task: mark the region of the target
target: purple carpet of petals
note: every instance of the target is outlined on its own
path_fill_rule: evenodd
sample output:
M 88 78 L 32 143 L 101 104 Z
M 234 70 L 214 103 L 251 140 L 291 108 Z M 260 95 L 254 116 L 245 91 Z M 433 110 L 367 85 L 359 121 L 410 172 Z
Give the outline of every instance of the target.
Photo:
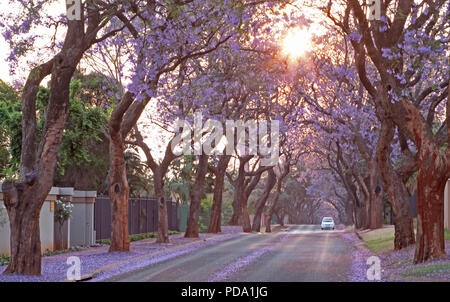
M 345 233 L 341 233 L 341 237 L 352 245 L 352 264 L 351 273 L 348 277 L 348 280 L 352 282 L 376 282 L 367 279 L 367 270 L 370 266 L 366 264 L 367 259 L 372 256 L 376 256 L 380 258 L 381 270 L 381 282 L 410 281 L 414 281 L 414 279 L 409 279 L 405 274 L 408 269 L 417 268 L 424 266 L 429 266 L 435 264 L 450 263 L 450 241 L 446 240 L 446 250 L 447 258 L 436 260 L 414 265 L 412 261 L 414 254 L 414 245 L 398 251 L 390 251 L 378 254 L 371 252 L 367 247 L 356 247 L 357 244 L 361 242 L 357 236 L 351 232 L 347 232 Z M 438 270 L 421 276 L 426 281 L 450 281 L 450 272 L 442 270 Z
M 347 276 L 347 280 L 353 282 L 365 282 L 369 281 L 366 276 L 367 268 L 366 260 L 371 256 L 376 254 L 369 252 L 371 250 L 358 248 L 355 246 L 359 241 L 358 237 L 352 232 L 346 232 L 344 233 L 340 233 L 340 236 L 352 246 L 352 259 L 351 272 L 349 276 Z M 382 277 L 383 280 L 383 274 Z
M 170 240 L 170 244 L 157 244 L 155 238 L 151 238 L 139 241 L 131 242 L 130 247 L 130 252 L 108 252 L 109 245 L 95 248 L 89 248 L 85 250 L 56 255 L 42 258 L 42 276 L 6 275 L 0 274 L 0 282 L 49 282 L 62 281 L 66 279 L 67 270 L 69 266 L 66 262 L 69 256 L 78 256 L 81 261 L 81 276 L 87 275 L 104 266 L 159 252 L 159 254 L 153 257 L 148 257 L 118 266 L 106 272 L 102 272 L 95 277 L 92 281 L 100 281 L 122 273 L 138 269 L 147 265 L 175 257 L 206 246 L 238 236 L 242 231 L 242 227 L 224 226 L 221 234 L 200 234 L 198 238 L 184 238 L 184 233 L 169 236 Z M 1 274 L 7 266 L 0 266 L 0 272 Z M 187 244 L 197 242 L 191 246 Z M 177 251 L 170 251 L 176 247 Z M 168 250 L 167 253 L 160 251 Z M 218 239 L 211 239 L 216 236 Z M 187 245 L 185 249 L 181 247 Z
M 218 272 L 213 275 L 207 282 L 215 282 L 226 281 L 229 276 L 246 266 L 247 266 L 268 252 L 274 249 L 276 245 L 285 240 L 293 236 L 288 234 L 287 235 L 283 235 L 276 238 L 276 240 L 270 242 L 263 247 L 256 250 L 247 255 L 242 257 L 235 261 L 227 265 Z
M 415 269 L 436 264 L 450 264 L 450 240 L 447 240 L 445 244 L 446 248 L 446 257 L 442 259 L 439 259 L 418 264 L 413 265 L 414 250 L 416 246 L 413 245 L 398 251 L 391 251 L 379 254 L 386 276 L 390 276 L 391 281 L 397 281 L 404 280 L 403 278 L 399 278 L 396 276 L 401 276 L 409 269 Z M 420 276 L 419 278 L 440 281 L 450 281 L 450 270 L 446 270 L 438 269 Z

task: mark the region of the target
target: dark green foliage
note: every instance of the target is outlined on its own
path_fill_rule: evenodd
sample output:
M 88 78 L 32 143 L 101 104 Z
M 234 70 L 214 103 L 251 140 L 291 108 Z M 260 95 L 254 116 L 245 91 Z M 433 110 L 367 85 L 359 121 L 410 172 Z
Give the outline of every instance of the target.
M 111 81 L 104 76 L 98 74 L 84 75 L 80 73 L 76 73 L 70 85 L 70 99 L 69 114 L 58 154 L 58 163 L 53 185 L 63 187 L 74 187 L 79 190 L 95 190 L 102 194 L 107 194 L 107 177 L 109 166 L 109 141 L 103 131 L 108 129 L 108 121 L 111 113 L 117 102 L 116 95 L 119 85 L 113 85 Z M 21 120 L 21 102 L 17 92 L 7 84 L 0 80 L 0 180 L 5 177 L 12 178 L 17 176 L 20 164 L 21 144 L 22 137 Z M 151 172 L 139 157 L 137 150 L 131 150 L 125 153 L 131 196 L 151 195 L 153 191 L 153 182 L 151 178 Z M 39 144 L 45 122 L 45 114 L 51 92 L 49 88 L 39 87 L 36 97 L 37 144 Z
M 101 170 L 107 171 L 108 154 L 103 151 L 98 155 L 90 150 L 90 145 L 101 145 L 103 136 L 101 128 L 107 126 L 108 118 L 108 112 L 104 109 L 83 102 L 80 97 L 82 88 L 79 80 L 73 80 L 70 87 L 70 99 L 69 116 L 59 151 L 57 172 L 55 176 L 55 185 L 77 186 L 63 178 L 67 169 L 71 170 L 78 169 L 81 173 L 75 177 L 87 179 L 93 182 L 102 182 L 107 172 L 99 173 L 103 175 L 102 179 L 96 179 L 95 175 Z M 6 167 L 8 173 L 17 173 L 20 164 L 21 142 L 22 137 L 21 128 L 21 104 L 16 92 L 4 82 L 0 82 L 0 163 L 5 177 Z M 45 121 L 45 114 L 50 95 L 50 88 L 40 87 L 37 94 L 36 106 L 37 114 L 37 143 L 39 143 Z M 89 188 L 76 187 L 80 189 L 96 189 L 96 185 Z M 94 173 L 89 175 L 90 170 Z
M 193 184 L 195 180 L 195 176 L 194 165 L 195 156 L 191 155 L 186 155 L 183 157 L 175 160 L 171 163 L 170 168 L 173 175 L 170 179 L 166 178 L 165 182 L 167 185 L 165 189 L 167 195 L 173 194 L 183 203 L 188 203 L 190 196 L 190 192 Z
M 6 255 L 0 255 L 0 266 L 1 266 L 9 264 L 10 261 L 10 257 Z
M 199 219 L 199 232 L 206 232 L 208 229 L 210 221 L 212 202 L 212 198 L 210 197 L 208 198 L 202 199 L 201 204 Z
M 177 198 L 183 203 L 188 203 L 190 199 L 190 192 L 193 185 L 195 181 L 196 169 L 197 165 L 195 162 L 196 155 L 186 155 L 180 158 L 173 161 L 170 166 L 171 176 L 170 178 L 166 177 L 165 182 L 167 185 L 165 188 L 167 196 L 173 195 Z M 203 198 L 205 198 L 207 193 L 213 193 L 214 175 L 208 172 L 205 181 L 205 185 L 203 191 Z
M 151 170 L 146 164 L 145 161 L 142 161 L 138 153 L 138 149 L 129 149 L 124 155 L 127 169 L 128 181 L 130 188 L 130 196 L 134 197 L 149 196 L 153 195 L 154 191 L 153 180 Z
M 20 103 L 18 100 L 18 96 L 15 90 L 6 83 L 0 80 L 0 178 L 4 177 L 8 174 L 14 173 L 18 170 L 20 159 L 21 133 L 21 124 Z
M 207 232 L 209 225 L 210 221 L 212 204 L 213 200 L 212 197 L 207 197 L 209 198 L 202 199 L 200 212 L 199 219 L 199 232 Z M 231 201 L 223 201 L 222 204 L 221 218 L 222 224 L 226 223 L 230 220 L 233 213 L 233 210 Z
M 91 106 L 80 99 L 81 89 L 81 85 L 80 81 L 76 80 L 71 82 L 70 91 L 70 100 L 69 119 L 67 122 L 62 141 L 58 158 L 58 173 L 64 176 L 64 169 L 68 166 L 82 166 L 87 164 L 92 167 L 100 159 L 88 150 L 88 146 L 87 142 L 96 143 L 101 142 L 102 127 L 106 127 L 108 119 L 107 113 L 99 107 Z

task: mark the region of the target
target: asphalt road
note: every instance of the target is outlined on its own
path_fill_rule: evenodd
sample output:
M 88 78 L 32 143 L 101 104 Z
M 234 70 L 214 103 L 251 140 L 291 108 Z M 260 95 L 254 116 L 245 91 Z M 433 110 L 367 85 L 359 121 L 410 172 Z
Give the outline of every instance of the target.
M 301 281 L 346 281 L 345 276 L 349 272 L 351 264 L 350 246 L 338 236 L 337 231 L 322 231 L 318 225 L 300 225 L 291 227 L 289 231 L 267 234 L 248 234 L 197 250 L 189 254 L 170 259 L 114 278 L 106 281 L 126 281 L 130 282 L 143 281 L 187 281 L 191 282 L 214 281 L 234 281 L 239 282 L 264 281 L 268 282 Z

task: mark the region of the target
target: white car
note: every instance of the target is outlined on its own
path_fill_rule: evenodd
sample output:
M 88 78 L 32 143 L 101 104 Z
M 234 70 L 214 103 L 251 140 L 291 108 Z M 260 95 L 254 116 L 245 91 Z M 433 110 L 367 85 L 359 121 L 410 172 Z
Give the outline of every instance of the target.
M 335 225 L 334 221 L 332 217 L 323 217 L 321 225 L 321 228 L 322 230 L 327 229 L 335 229 Z

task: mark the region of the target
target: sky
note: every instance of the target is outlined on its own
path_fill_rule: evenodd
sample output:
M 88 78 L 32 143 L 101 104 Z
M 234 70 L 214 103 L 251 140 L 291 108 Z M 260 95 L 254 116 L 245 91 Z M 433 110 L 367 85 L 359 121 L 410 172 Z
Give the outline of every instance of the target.
M 11 75 L 9 71 L 9 65 L 6 59 L 9 54 L 9 45 L 4 39 L 2 35 L 0 35 L 0 79 L 12 85 L 16 80 L 23 84 L 30 70 L 30 64 L 28 64 L 24 58 L 23 64 L 19 64 L 19 68 L 15 70 L 15 74 Z M 152 131 L 148 131 L 146 127 L 140 127 L 149 138 L 146 140 L 155 152 L 151 152 L 156 158 L 160 157 L 162 152 L 160 144 L 156 144 L 155 142 L 161 142 L 161 132 L 160 128 L 151 127 Z M 49 5 L 48 10 L 48 14 L 56 16 L 64 12 L 65 10 L 65 0 L 59 0 L 54 3 Z M 48 37 L 51 37 L 54 33 L 52 29 L 48 29 L 43 27 L 38 30 L 43 37 L 44 38 L 36 41 L 36 49 L 49 43 Z M 298 46 L 299 45 L 304 43 L 305 35 L 294 35 L 295 39 L 288 44 L 293 48 L 289 51 L 299 51 Z M 18 8 L 14 5 L 9 4 L 9 0 L 0 0 L 0 4 L 3 9 L 2 13 L 8 14 Z M 48 56 L 34 53 L 29 55 L 32 60 L 41 59 L 46 60 L 44 59 Z M 48 76 L 41 84 L 45 86 L 51 77 Z M 143 117 L 140 120 L 140 124 L 145 123 L 148 118 Z M 306 50 L 302 49 L 301 54 Z M 147 112 L 147 114 L 152 114 L 152 112 Z
M 30 70 L 29 64 L 20 64 L 20 70 L 16 70 L 15 74 L 11 75 L 9 71 L 9 65 L 6 60 L 9 55 L 9 45 L 0 33 L 0 79 L 12 85 L 14 80 L 24 81 Z M 47 6 L 47 14 L 56 17 L 65 11 L 65 0 L 59 0 Z M 49 38 L 55 31 L 42 26 L 38 28 L 39 33 L 45 38 L 39 39 L 35 42 L 36 47 L 39 48 L 49 44 Z M 10 0 L 0 0 L 0 6 L 2 9 L 2 14 L 14 13 L 22 6 L 18 3 L 10 3 Z M 29 56 L 28 59 L 32 59 L 33 62 L 35 57 L 39 57 L 34 53 Z M 25 58 L 22 63 L 26 63 Z

